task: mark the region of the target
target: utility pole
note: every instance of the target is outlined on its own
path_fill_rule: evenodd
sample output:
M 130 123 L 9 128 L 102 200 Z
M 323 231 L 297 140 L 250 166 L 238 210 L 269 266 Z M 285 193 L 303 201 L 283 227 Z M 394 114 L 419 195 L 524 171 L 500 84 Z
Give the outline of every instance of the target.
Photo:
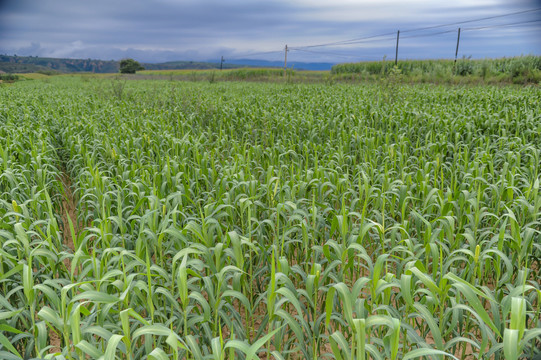
M 224 57 L 222 55 L 221 57 L 220 70 L 224 69 L 223 68 L 223 64 L 225 61 Z
M 397 34 L 396 50 L 395 57 L 395 66 L 397 66 L 398 55 L 398 51 L 399 39 L 400 32 L 398 29 Z
M 285 46 L 285 52 L 284 69 L 284 78 L 286 77 L 287 71 L 287 54 L 289 50 L 288 49 L 287 43 Z
M 455 54 L 454 64 L 456 65 L 457 57 L 459 48 L 459 44 L 460 38 L 461 28 L 458 28 L 458 33 L 456 49 Z

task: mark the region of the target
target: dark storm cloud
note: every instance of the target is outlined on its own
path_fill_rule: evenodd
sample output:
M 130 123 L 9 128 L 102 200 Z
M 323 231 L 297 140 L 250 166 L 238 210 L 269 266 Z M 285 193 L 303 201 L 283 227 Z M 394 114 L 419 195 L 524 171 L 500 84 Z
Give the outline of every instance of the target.
M 224 55 L 232 58 L 255 52 L 277 50 L 277 54 L 261 55 L 260 58 L 280 57 L 279 51 L 284 45 L 299 46 L 332 42 L 403 29 L 409 29 L 507 13 L 541 6 L 541 0 L 519 0 L 512 3 L 495 0 L 482 0 L 471 6 L 471 1 L 456 0 L 451 7 L 448 2 L 440 1 L 427 2 L 419 0 L 406 2 L 395 0 L 370 1 L 337 0 L 330 2 L 321 0 L 273 1 L 266 2 L 242 0 L 223 1 L 207 0 L 150 0 L 95 0 L 91 2 L 77 2 L 66 0 L 0 0 L 0 52 L 22 55 L 115 59 L 129 56 L 144 61 L 203 60 Z M 320 53 L 295 51 L 290 54 L 298 60 L 327 61 L 347 61 L 348 57 L 352 59 L 380 58 L 384 55 L 393 53 L 393 39 L 384 38 L 377 42 L 356 44 L 345 48 L 335 47 L 316 48 Z M 498 46 L 492 41 L 480 41 L 471 47 L 473 57 L 505 56 L 540 52 L 538 32 L 523 32 L 519 34 L 508 31 L 497 37 Z M 453 34 L 411 39 L 405 37 L 401 45 L 401 54 L 407 58 L 448 57 L 454 46 Z M 479 25 L 539 19 L 539 12 L 484 22 Z M 470 45 L 466 39 L 464 51 Z

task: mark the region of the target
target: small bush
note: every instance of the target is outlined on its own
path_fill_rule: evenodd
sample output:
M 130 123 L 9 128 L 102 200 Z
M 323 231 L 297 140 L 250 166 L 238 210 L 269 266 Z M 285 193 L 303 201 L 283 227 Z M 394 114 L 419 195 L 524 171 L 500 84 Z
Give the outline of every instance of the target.
M 0 80 L 7 82 L 12 82 L 20 80 L 22 78 L 18 75 L 14 74 L 0 74 Z
M 456 74 L 461 76 L 465 76 L 473 74 L 473 70 L 474 70 L 473 64 L 470 59 L 472 57 L 468 58 L 465 58 L 465 56 L 462 60 L 457 62 L 456 67 Z
M 215 71 L 212 71 L 209 75 L 208 80 L 210 84 L 211 82 L 211 84 L 216 82 L 216 75 Z
M 483 62 L 481 65 L 481 76 L 484 78 L 482 79 L 486 79 L 490 72 L 490 66 L 488 62 Z

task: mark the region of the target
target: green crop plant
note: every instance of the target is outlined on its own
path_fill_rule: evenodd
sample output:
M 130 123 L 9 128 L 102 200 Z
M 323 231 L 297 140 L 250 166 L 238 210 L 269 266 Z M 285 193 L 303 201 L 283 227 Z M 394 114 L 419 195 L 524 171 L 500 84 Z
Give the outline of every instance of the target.
M 393 102 L 387 101 L 386 86 L 316 85 L 129 80 L 124 84 L 127 96 L 111 97 L 107 80 L 60 77 L 47 81 L 20 82 L 0 90 L 0 358 L 11 359 L 289 359 L 522 359 L 535 356 L 541 343 L 540 222 L 541 94 L 536 87 L 458 87 L 393 85 Z
M 465 56 L 457 61 L 443 59 L 439 60 L 400 60 L 395 67 L 385 60 L 354 63 L 345 63 L 334 65 L 330 73 L 341 80 L 358 74 L 362 80 L 379 80 L 384 82 L 396 80 L 397 70 L 406 81 L 423 82 L 444 82 L 461 81 L 468 78 L 473 82 L 506 83 L 537 83 L 540 77 L 541 65 L 541 57 L 529 55 L 516 57 L 493 59 L 479 59 L 475 60 Z

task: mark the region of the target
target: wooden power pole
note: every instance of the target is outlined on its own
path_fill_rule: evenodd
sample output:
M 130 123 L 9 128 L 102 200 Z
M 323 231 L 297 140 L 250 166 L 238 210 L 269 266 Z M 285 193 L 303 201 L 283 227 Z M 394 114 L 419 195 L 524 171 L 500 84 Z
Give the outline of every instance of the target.
M 286 77 L 287 73 L 287 59 L 288 47 L 286 43 L 285 48 L 285 52 L 284 69 L 284 77 Z
M 221 56 L 220 70 L 224 69 L 223 68 L 223 64 L 225 60 L 223 56 Z
M 398 52 L 399 38 L 400 32 L 398 29 L 397 34 L 396 50 L 395 57 L 395 67 L 397 64 L 398 56 Z
M 458 33 L 456 49 L 455 54 L 454 64 L 456 64 L 459 47 L 459 43 L 460 39 L 461 28 L 458 28 Z

